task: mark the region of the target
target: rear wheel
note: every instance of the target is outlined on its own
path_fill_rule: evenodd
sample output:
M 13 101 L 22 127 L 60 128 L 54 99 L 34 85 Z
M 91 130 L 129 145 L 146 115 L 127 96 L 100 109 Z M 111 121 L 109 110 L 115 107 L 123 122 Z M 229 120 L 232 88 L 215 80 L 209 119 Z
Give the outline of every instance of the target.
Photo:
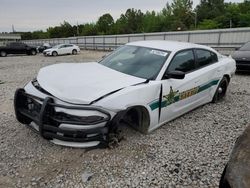
M 77 50 L 73 49 L 75 50 L 72 50 L 72 54 L 75 55 L 77 54 Z
M 226 77 L 223 77 L 218 86 L 212 101 L 213 103 L 221 101 L 224 97 L 225 97 L 229 81 L 228 80 Z
M 6 57 L 7 55 L 8 54 L 4 51 L 1 51 L 0 54 L 1 57 Z
M 53 51 L 52 54 L 52 56 L 57 56 L 59 54 L 55 51 Z

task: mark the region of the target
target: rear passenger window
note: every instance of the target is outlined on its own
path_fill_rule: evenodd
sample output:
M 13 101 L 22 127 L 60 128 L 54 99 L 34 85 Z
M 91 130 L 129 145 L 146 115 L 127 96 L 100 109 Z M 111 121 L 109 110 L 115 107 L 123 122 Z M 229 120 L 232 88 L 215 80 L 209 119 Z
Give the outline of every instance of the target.
M 214 63 L 218 61 L 217 55 L 214 53 L 207 50 L 196 49 L 195 52 L 196 50 L 197 62 L 198 68 L 203 67 L 210 64 Z
M 191 71 L 195 69 L 195 64 L 194 55 L 192 50 L 184 50 L 186 51 L 182 51 L 176 54 L 172 60 L 168 68 L 168 71 L 180 71 L 187 72 Z

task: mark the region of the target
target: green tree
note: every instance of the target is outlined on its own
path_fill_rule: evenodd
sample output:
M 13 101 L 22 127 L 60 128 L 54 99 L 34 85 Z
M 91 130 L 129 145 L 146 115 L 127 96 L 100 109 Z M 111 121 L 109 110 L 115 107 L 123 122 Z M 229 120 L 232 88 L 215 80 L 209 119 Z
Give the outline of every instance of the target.
M 247 14 L 240 14 L 239 17 L 239 21 L 238 26 L 241 27 L 250 27 L 250 13 L 245 13 Z
M 198 28 L 199 29 L 214 29 L 219 28 L 219 23 L 213 20 L 209 19 L 205 19 L 199 23 Z
M 244 0 L 244 2 L 238 4 L 240 12 L 240 13 L 245 14 L 249 14 L 250 12 L 250 1 L 248 0 Z
M 239 17 L 239 21 L 237 26 L 240 27 L 249 27 L 250 25 L 250 1 L 245 0 L 243 3 L 240 3 L 238 4 L 240 12 Z
M 88 24 L 84 24 L 81 31 L 80 35 L 87 36 L 93 35 L 97 35 L 98 33 L 97 27 L 95 23 L 86 23 Z
M 179 31 L 179 27 L 182 31 L 183 30 L 189 29 L 194 22 L 194 16 L 192 10 L 192 4 L 193 4 L 192 0 L 174 0 L 172 4 L 171 5 L 173 15 L 175 19 L 173 26 L 174 25 Z
M 116 33 L 137 33 L 142 32 L 143 28 L 143 14 L 141 11 L 141 10 L 132 9 L 128 9 L 125 14 L 122 14 L 118 20 L 116 22 Z
M 162 10 L 159 15 L 161 23 L 161 27 L 160 31 L 169 31 L 174 30 L 177 28 L 173 26 L 173 24 L 175 19 L 173 13 L 171 5 L 168 2 L 165 7 Z
M 110 34 L 111 32 L 112 26 L 113 28 L 114 21 L 113 17 L 109 14 L 105 14 L 103 15 L 98 19 L 97 24 L 98 32 L 101 34 Z
M 220 24 L 220 28 L 224 28 L 235 27 L 239 25 L 239 21 L 240 17 L 239 16 L 239 12 L 240 12 L 238 4 L 234 3 L 225 3 L 224 6 L 225 13 L 222 15 L 217 17 L 213 19 Z
M 76 32 L 74 32 L 73 28 L 68 22 L 64 21 L 60 26 L 50 27 L 47 29 L 48 34 L 50 38 L 56 38 L 67 37 L 71 37 L 76 35 Z
M 224 9 L 224 0 L 201 0 L 200 4 L 195 8 L 196 14 L 197 12 L 197 16 L 198 22 L 199 22 L 205 19 L 213 19 L 220 16 L 224 14 L 225 10 Z
M 145 15 L 144 13 L 143 21 L 142 26 L 143 24 L 143 32 L 157 32 L 161 30 L 161 21 L 160 14 L 157 15 L 155 11 L 149 12 L 148 10 Z

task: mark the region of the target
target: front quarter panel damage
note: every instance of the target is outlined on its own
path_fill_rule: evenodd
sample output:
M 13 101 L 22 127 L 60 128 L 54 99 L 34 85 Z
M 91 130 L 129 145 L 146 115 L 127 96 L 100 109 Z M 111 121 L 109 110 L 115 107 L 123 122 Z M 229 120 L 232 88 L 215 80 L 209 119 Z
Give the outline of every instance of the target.
M 149 81 L 148 83 L 144 83 L 139 85 L 131 86 L 123 89 L 111 95 L 106 97 L 101 100 L 96 102 L 95 105 L 104 107 L 105 108 L 115 112 L 118 114 L 122 113 L 123 116 L 125 116 L 127 111 L 134 107 L 142 107 L 146 109 L 149 116 L 149 126 L 146 131 L 140 131 L 146 133 L 150 129 L 151 131 L 151 129 L 159 124 L 158 119 L 159 121 L 159 114 L 158 110 L 152 111 L 149 105 L 152 101 L 160 98 L 161 82 L 159 81 Z

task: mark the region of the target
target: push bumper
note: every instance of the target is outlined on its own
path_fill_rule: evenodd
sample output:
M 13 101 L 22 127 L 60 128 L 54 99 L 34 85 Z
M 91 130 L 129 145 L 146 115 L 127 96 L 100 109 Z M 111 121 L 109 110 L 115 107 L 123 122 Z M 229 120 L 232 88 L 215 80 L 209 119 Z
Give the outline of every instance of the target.
M 44 138 L 53 142 L 57 144 L 75 147 L 89 147 L 99 145 L 107 145 L 107 135 L 109 131 L 108 122 L 110 121 L 111 117 L 110 113 L 104 110 L 95 107 L 87 106 L 72 106 L 57 104 L 54 101 L 52 97 L 47 97 L 44 99 L 31 95 L 25 92 L 24 89 L 17 89 L 15 95 L 14 101 L 14 105 L 16 117 L 19 122 L 28 126 L 40 134 Z M 95 111 L 102 115 L 83 116 L 68 114 L 57 109 L 71 110 L 84 111 Z M 98 126 L 99 124 L 104 125 L 99 127 Z M 91 128 L 92 125 L 95 128 Z

